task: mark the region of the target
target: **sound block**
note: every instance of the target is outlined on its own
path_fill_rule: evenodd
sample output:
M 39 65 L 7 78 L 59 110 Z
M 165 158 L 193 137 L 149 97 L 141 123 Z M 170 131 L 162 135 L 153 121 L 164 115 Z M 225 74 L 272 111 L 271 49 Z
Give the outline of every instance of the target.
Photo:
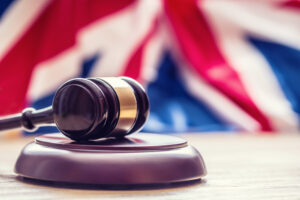
M 90 184 L 113 185 L 128 185 L 173 183 L 196 180 L 206 175 L 206 170 L 204 162 L 201 156 L 197 150 L 191 146 L 183 139 L 174 136 L 144 133 L 136 133 L 124 138 L 109 138 L 101 140 L 86 142 L 75 142 L 67 138 L 61 134 L 48 134 L 36 138 L 35 141 L 25 146 L 16 162 L 15 171 L 19 176 L 41 180 L 68 183 Z

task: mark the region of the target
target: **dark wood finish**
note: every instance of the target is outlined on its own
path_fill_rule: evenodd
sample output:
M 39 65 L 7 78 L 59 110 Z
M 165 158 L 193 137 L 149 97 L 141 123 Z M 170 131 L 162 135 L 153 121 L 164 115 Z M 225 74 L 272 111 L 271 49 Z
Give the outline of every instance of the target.
M 186 200 L 231 200 L 235 199 L 242 200 L 299 200 L 300 194 L 300 161 L 299 157 L 300 153 L 300 133 L 285 132 L 281 134 L 257 134 L 257 132 L 252 134 L 231 134 L 226 133 L 218 134 L 209 132 L 208 134 L 202 133 L 183 134 L 179 136 L 186 138 L 188 142 L 200 151 L 204 158 L 208 170 L 208 174 L 201 181 L 197 181 L 192 184 L 185 183 L 149 186 L 107 187 L 99 185 L 78 185 L 28 180 L 17 176 L 13 171 L 13 167 L 20 152 L 26 143 L 34 139 L 33 137 L 8 138 L 3 134 L 0 135 L 0 145 L 2 153 L 0 153 L 0 194 L 1 200 L 47 200 L 51 199 L 64 200 L 88 200 L 86 199 L 101 200 L 105 199 L 128 200 Z
M 79 143 L 71 140 L 61 135 L 48 135 L 37 137 L 35 142 L 28 144 L 21 153 L 16 163 L 15 172 L 21 176 L 41 180 L 60 182 L 88 184 L 115 185 L 159 184 L 189 181 L 199 179 L 207 174 L 204 162 L 201 156 L 197 150 L 191 146 L 183 139 L 172 136 L 153 134 L 137 133 L 122 139 L 116 139 L 110 138 L 97 141 Z
M 53 105 L 45 109 L 35 110 L 32 108 L 27 108 L 21 113 L 15 115 L 0 119 L 0 131 L 15 128 L 23 128 L 29 131 L 34 131 L 40 126 L 55 124 L 62 133 L 73 140 L 91 140 L 106 137 L 118 137 L 127 135 L 139 131 L 143 126 L 146 121 L 149 114 L 149 101 L 147 95 L 141 85 L 132 79 L 124 77 L 120 77 L 115 79 L 124 82 L 128 85 L 130 95 L 127 93 L 123 96 L 127 97 L 133 95 L 134 101 L 137 105 L 134 110 L 135 111 L 130 124 L 121 130 L 117 126 L 121 118 L 120 113 L 122 113 L 128 105 L 121 109 L 120 98 L 116 93 L 116 88 L 100 78 L 76 78 L 68 81 L 61 86 L 57 91 L 53 100 Z M 128 116 L 124 117 L 128 122 Z M 129 105 L 134 104 L 130 101 Z

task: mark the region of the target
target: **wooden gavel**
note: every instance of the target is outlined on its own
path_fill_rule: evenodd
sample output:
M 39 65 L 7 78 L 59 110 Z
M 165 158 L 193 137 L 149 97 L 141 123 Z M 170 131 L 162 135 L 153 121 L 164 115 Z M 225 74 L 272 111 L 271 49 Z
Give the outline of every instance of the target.
M 29 131 L 34 131 L 38 127 L 45 125 L 55 124 L 60 131 L 65 135 L 70 138 L 77 141 L 82 140 L 92 140 L 105 137 L 121 137 L 139 131 L 143 126 L 146 121 L 149 114 L 149 103 L 147 95 L 141 85 L 133 79 L 126 77 L 106 77 L 104 78 L 76 78 L 68 81 L 61 86 L 57 91 L 53 100 L 52 106 L 40 110 L 36 110 L 32 108 L 27 108 L 21 113 L 0 119 L 0 131 L 13 128 L 18 128 L 22 127 Z

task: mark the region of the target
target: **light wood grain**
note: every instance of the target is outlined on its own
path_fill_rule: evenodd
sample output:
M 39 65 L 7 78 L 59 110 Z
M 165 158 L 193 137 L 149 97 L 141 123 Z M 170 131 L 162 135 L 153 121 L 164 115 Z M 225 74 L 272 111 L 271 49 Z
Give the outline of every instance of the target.
M 0 199 L 69 199 L 108 199 L 112 198 L 121 199 L 223 199 L 286 199 L 291 200 L 296 199 L 300 199 L 300 134 L 255 135 L 237 134 L 188 134 L 180 136 L 185 138 L 200 151 L 207 165 L 208 174 L 203 182 L 186 185 L 180 185 L 175 187 L 151 188 L 142 188 L 127 190 L 112 190 L 97 188 L 87 188 L 57 187 L 49 185 L 42 185 L 19 181 L 13 171 L 14 163 L 19 153 L 24 145 L 29 142 L 33 138 L 26 138 L 15 140 L 1 139 L 0 144 L 1 149 L 0 158 Z

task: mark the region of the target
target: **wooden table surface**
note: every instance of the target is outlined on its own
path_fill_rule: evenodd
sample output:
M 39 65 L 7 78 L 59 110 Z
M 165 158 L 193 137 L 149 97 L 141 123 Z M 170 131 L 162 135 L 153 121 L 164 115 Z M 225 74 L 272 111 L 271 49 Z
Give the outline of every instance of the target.
M 255 135 L 251 134 L 219 134 L 192 134 L 180 135 L 188 140 L 190 144 L 196 147 L 202 155 L 206 163 L 208 174 L 203 181 L 190 184 L 182 184 L 169 187 L 131 188 L 130 190 L 114 189 L 91 187 L 81 187 L 59 186 L 48 184 L 41 184 L 34 182 L 25 182 L 19 179 L 13 172 L 14 163 L 19 153 L 25 144 L 32 140 L 32 138 L 13 139 L 6 139 L 0 138 L 0 200 L 9 199 L 15 200 L 28 199 L 32 200 L 37 199 L 108 199 L 112 198 L 121 199 L 198 199 L 204 200 L 207 199 L 265 199 L 288 199 L 286 200 L 300 199 L 300 134 Z

